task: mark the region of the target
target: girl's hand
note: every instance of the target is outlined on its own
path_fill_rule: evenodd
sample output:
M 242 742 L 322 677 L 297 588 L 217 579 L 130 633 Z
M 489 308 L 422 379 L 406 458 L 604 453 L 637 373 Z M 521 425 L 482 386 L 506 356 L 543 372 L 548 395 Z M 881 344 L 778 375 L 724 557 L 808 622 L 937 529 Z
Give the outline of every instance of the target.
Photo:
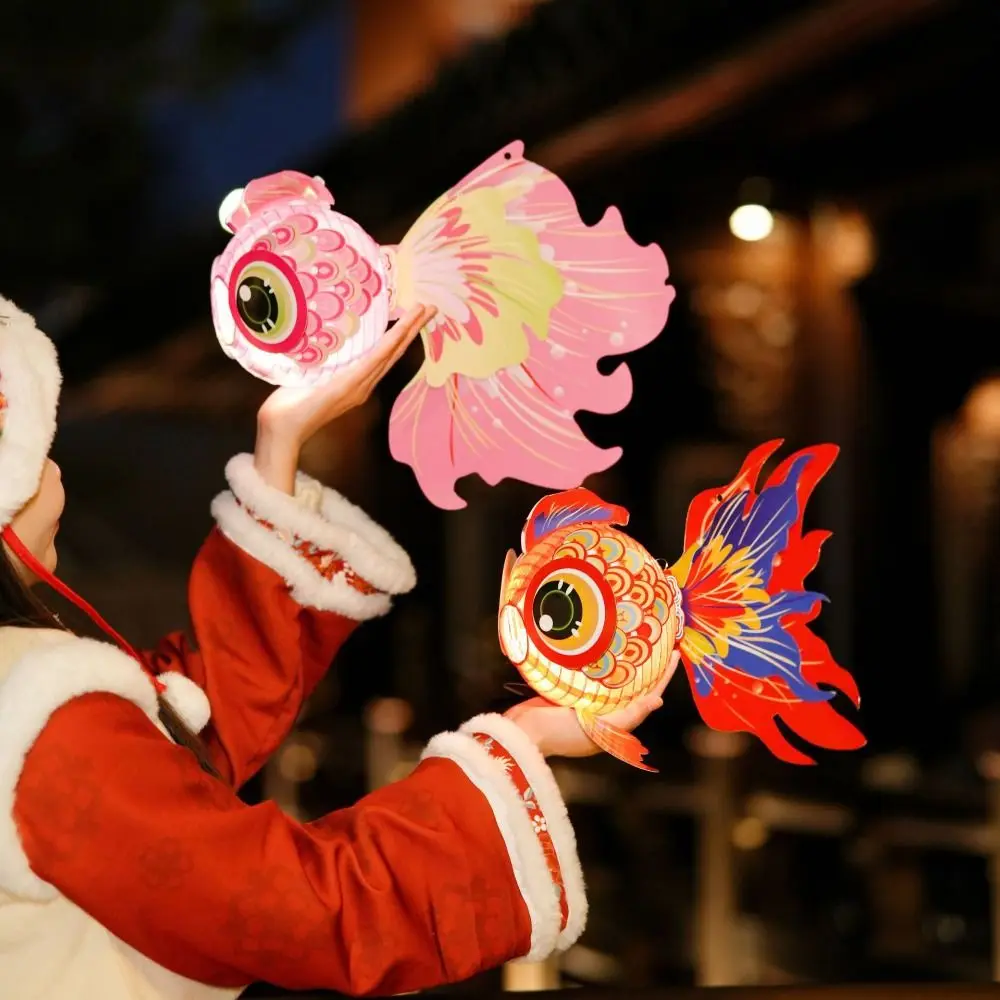
M 319 384 L 308 388 L 280 387 L 271 394 L 259 410 L 255 463 L 258 472 L 269 485 L 293 495 L 301 447 L 321 428 L 346 412 L 366 402 L 377 384 L 404 353 L 423 327 L 433 318 L 437 311 L 434 307 L 418 306 L 388 330 L 376 347 L 365 356 L 335 372 Z
M 573 710 L 556 706 L 541 697 L 522 702 L 506 712 L 505 716 L 522 728 L 533 741 L 544 756 L 583 757 L 597 754 L 600 750 L 584 733 Z M 664 676 L 653 691 L 623 708 L 603 716 L 603 720 L 624 732 L 632 732 L 654 711 L 663 705 L 662 696 L 678 665 L 680 651 L 674 650 Z

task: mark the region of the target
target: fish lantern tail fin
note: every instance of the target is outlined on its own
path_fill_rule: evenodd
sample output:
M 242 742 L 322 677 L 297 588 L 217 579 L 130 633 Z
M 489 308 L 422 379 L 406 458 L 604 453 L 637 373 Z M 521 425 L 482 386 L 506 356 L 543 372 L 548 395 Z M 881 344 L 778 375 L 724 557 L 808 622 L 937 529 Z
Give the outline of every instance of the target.
M 757 479 L 765 463 L 783 442 L 779 439 L 762 445 L 749 454 L 736 478 L 726 488 L 705 490 L 691 502 L 686 522 L 684 555 L 671 569 L 682 590 L 685 623 L 679 649 L 702 721 L 716 730 L 754 733 L 778 758 L 790 763 L 813 764 L 813 759 L 792 744 L 775 722 L 777 718 L 802 739 L 825 749 L 850 750 L 865 746 L 865 736 L 830 703 L 839 689 L 858 707 L 861 699 L 854 678 L 834 660 L 826 643 L 813 633 L 808 624 L 817 617 L 824 595 L 806 590 L 803 581 L 818 564 L 821 547 L 831 533 L 818 530 L 803 534 L 803 514 L 811 493 L 836 459 L 839 448 L 827 443 L 793 453 L 774 471 L 759 494 L 755 493 Z
M 554 490 L 578 487 L 588 475 L 607 469 L 620 458 L 621 448 L 599 449 L 584 436 L 574 417 L 580 409 L 612 414 L 626 407 L 633 389 L 626 365 L 605 376 L 596 369 L 600 357 L 629 353 L 650 343 L 664 327 L 674 294 L 664 253 L 657 245 L 640 246 L 630 238 L 616 209 L 611 208 L 594 227 L 584 224 L 569 190 L 557 176 L 523 157 L 523 143 L 516 142 L 497 153 L 429 207 L 396 247 L 386 248 L 393 291 L 392 316 L 402 316 L 417 304 L 434 305 L 439 313 L 421 333 L 426 355 L 421 369 L 396 401 L 389 424 L 392 457 L 411 466 L 423 491 L 437 506 L 452 510 L 466 506 L 455 490 L 457 479 L 475 473 L 491 485 L 510 477 Z

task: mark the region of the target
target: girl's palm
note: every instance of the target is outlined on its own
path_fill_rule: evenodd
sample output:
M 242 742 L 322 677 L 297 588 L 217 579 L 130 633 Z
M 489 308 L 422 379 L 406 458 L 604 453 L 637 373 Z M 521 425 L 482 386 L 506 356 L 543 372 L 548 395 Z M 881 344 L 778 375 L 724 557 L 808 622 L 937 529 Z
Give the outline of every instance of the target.
M 518 704 L 505 714 L 526 731 L 545 756 L 584 757 L 598 753 L 598 748 L 584 733 L 573 709 L 556 706 L 546 699 L 537 697 Z M 676 649 L 672 654 L 664 676 L 653 691 L 622 708 L 601 717 L 603 721 L 625 732 L 632 732 L 654 711 L 662 706 L 662 696 L 678 665 L 679 653 Z
M 276 437 L 302 444 L 324 426 L 348 411 L 364 403 L 383 377 L 400 358 L 422 329 L 436 313 L 436 308 L 418 306 L 389 329 L 372 351 L 335 372 L 316 386 L 305 388 L 287 386 L 276 389 L 263 404 L 258 415 L 259 423 Z

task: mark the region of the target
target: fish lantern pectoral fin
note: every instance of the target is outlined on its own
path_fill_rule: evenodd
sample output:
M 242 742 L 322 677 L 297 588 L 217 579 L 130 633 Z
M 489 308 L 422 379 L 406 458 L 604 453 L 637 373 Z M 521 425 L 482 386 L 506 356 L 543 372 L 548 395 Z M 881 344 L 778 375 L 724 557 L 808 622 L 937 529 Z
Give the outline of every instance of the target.
M 618 728 L 595 714 L 578 708 L 576 713 L 580 726 L 589 739 L 602 750 L 622 761 L 644 771 L 658 773 L 656 769 L 643 763 L 643 759 L 648 752 L 647 748 L 633 735 Z

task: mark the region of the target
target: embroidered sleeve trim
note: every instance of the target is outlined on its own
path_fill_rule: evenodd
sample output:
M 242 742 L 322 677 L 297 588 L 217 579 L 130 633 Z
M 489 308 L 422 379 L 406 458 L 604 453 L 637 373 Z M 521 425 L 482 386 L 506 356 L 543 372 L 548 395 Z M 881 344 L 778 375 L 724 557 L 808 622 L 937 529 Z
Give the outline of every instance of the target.
M 465 724 L 458 733 L 441 733 L 430 742 L 423 757 L 444 757 L 455 761 L 488 800 L 507 848 L 517 884 L 531 921 L 532 933 L 530 951 L 518 961 L 538 961 L 573 945 L 583 931 L 587 914 L 587 903 L 573 832 L 559 790 L 546 763 L 526 735 L 510 721 L 498 715 L 482 715 Z M 554 857 L 546 855 L 546 842 L 551 842 Z
M 319 547 L 314 543 L 287 531 L 279 530 L 274 524 L 256 515 L 251 509 L 245 508 L 256 522 L 277 536 L 280 540 L 288 545 L 316 571 L 321 577 L 329 582 L 342 575 L 352 588 L 365 595 L 378 594 L 378 590 L 358 575 L 348 563 L 333 551 Z M 244 506 L 237 498 L 237 504 Z
M 526 776 L 509 752 L 491 736 L 483 733 L 472 733 L 473 738 L 486 749 L 492 758 L 500 762 L 516 789 L 524 805 L 540 845 L 554 886 L 559 900 L 561 917 L 560 931 L 564 930 L 568 921 L 569 911 L 561 869 L 553 841 L 548 831 L 548 825 L 543 811 Z
M 492 737 L 517 763 L 529 783 L 546 825 L 546 832 L 553 845 L 561 874 L 564 893 L 563 898 L 569 913 L 557 939 L 556 948 L 563 952 L 577 942 L 585 929 L 588 913 L 588 904 L 583 870 L 579 859 L 575 835 L 562 794 L 549 766 L 535 745 L 523 730 L 510 720 L 499 714 L 484 714 L 467 721 L 460 729 L 461 733 Z

